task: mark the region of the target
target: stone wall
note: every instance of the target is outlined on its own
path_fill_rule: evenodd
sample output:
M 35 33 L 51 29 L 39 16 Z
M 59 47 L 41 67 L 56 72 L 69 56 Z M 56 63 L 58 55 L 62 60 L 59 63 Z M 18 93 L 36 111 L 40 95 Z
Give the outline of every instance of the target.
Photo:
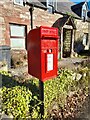
M 75 38 L 76 42 L 78 39 L 82 38 L 84 33 L 88 33 L 88 22 L 84 22 L 81 20 L 76 19 L 75 21 L 76 27 L 76 33 Z
M 29 19 L 30 17 L 28 11 L 28 6 L 27 8 L 22 6 L 14 5 L 12 1 L 8 0 L 7 2 L 4 0 L 1 2 L 0 0 L 0 22 L 1 20 L 0 25 L 0 31 L 2 34 L 0 40 L 0 44 L 6 45 L 4 44 L 10 45 L 10 34 L 9 27 L 9 23 L 13 23 L 27 25 L 28 30 L 30 29 L 29 25 L 30 23 Z
M 88 44 L 90 50 L 90 24 L 89 22 L 88 27 L 89 34 L 88 39 L 89 39 Z
M 83 49 L 88 49 L 86 50 L 90 49 L 89 45 L 90 47 L 90 22 L 84 22 L 81 20 L 75 20 L 76 26 L 75 40 L 75 42 L 81 42 L 82 44 L 83 45 L 83 40 L 84 33 L 88 33 L 88 44 L 85 46 L 82 46 L 85 48 Z
M 27 51 L 25 50 L 20 51 L 22 50 L 17 51 L 19 50 L 14 50 L 12 51 L 11 52 L 11 68 L 15 68 L 20 67 L 27 66 Z
M 34 8 L 34 14 L 33 12 L 34 17 L 33 15 L 34 23 L 33 21 L 34 27 L 43 25 L 46 26 L 52 26 L 58 18 L 63 17 L 62 15 L 58 14 L 51 14 L 47 12 L 49 11 L 42 10 L 38 8 Z
M 4 0 L 2 1 L 0 1 L 0 35 L 1 33 L 0 38 L 0 44 L 5 44 L 10 45 L 10 38 L 9 23 L 13 23 L 27 25 L 27 34 L 30 29 L 30 19 L 29 6 L 25 5 L 27 6 L 23 6 L 15 5 L 12 0 L 8 0 L 7 2 Z M 33 20 L 34 28 L 37 26 L 42 26 L 40 25 L 48 26 L 52 26 L 53 24 L 58 18 L 62 16 L 63 15 L 55 14 L 50 14 L 46 11 L 38 8 L 34 8 L 33 16 Z

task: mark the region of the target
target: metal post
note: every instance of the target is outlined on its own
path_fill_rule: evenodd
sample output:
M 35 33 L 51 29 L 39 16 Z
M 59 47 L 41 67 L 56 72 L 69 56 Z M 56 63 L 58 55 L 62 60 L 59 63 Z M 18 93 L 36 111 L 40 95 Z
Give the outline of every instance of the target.
M 40 106 L 41 120 L 43 118 L 44 114 L 44 84 L 40 79 L 39 82 L 39 96 L 42 103 Z

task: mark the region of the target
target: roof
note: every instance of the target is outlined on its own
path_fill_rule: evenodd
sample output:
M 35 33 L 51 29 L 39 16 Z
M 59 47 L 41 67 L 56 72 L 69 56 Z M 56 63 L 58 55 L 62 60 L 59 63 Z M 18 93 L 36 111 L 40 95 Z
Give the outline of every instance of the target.
M 57 11 L 64 13 L 69 12 L 73 12 L 71 10 L 71 6 L 75 4 L 71 2 L 66 0 L 66 2 L 61 0 L 58 0 L 57 5 Z
M 82 7 L 85 2 L 81 2 L 72 6 L 71 7 L 72 10 L 77 9 Z
M 79 17 L 81 17 L 82 7 L 84 3 L 85 2 L 81 2 L 81 3 L 71 6 L 71 10 Z
M 53 25 L 53 27 L 57 27 L 57 28 L 61 29 L 65 24 L 70 23 L 75 30 L 76 28 L 76 26 L 72 17 L 66 16 L 63 17 L 58 19 Z
M 46 9 L 48 8 L 39 1 L 37 0 L 27 0 L 26 3 L 27 5 L 32 6 L 43 9 L 47 10 Z
M 62 14 L 63 15 L 67 15 L 65 14 L 71 15 L 76 18 L 80 18 L 79 19 L 81 18 L 76 14 L 74 14 L 76 13 L 72 11 L 71 7 L 75 5 L 75 3 L 74 3 L 69 0 L 57 0 L 57 10 L 56 8 L 55 13 Z M 27 0 L 29 1 L 25 3 L 28 4 L 30 6 L 34 6 L 39 8 L 47 10 L 45 9 L 47 9 L 46 4 L 46 0 Z
M 79 3 L 75 5 L 71 6 L 72 11 L 80 17 L 81 17 L 82 10 L 82 6 L 83 6 L 85 2 L 80 2 L 82 3 Z M 90 17 L 90 12 L 87 13 L 88 17 Z M 87 9 L 88 7 L 88 2 L 87 4 Z
M 57 0 L 57 9 L 54 11 L 57 13 L 65 15 L 66 14 L 71 15 L 78 18 L 78 16 L 71 10 L 71 6 L 75 5 L 75 3 L 74 3 L 69 0 Z M 45 3 L 46 0 L 38 0 L 44 5 L 46 5 L 46 1 Z
M 61 1 L 63 0 L 58 0 L 57 7 L 56 13 L 57 12 L 61 12 L 59 13 L 71 15 L 74 17 L 80 18 L 71 10 L 71 5 L 72 7 L 75 3 L 72 2 L 68 0 Z
M 69 0 L 57 0 L 57 10 L 56 8 L 55 12 L 63 15 L 68 14 L 68 15 L 72 15 L 73 17 L 80 18 L 79 16 L 72 11 L 71 6 L 75 5 L 75 3 L 74 3 Z M 39 2 L 40 2 L 44 5 L 46 5 L 45 1 L 46 3 L 46 0 L 39 0 Z

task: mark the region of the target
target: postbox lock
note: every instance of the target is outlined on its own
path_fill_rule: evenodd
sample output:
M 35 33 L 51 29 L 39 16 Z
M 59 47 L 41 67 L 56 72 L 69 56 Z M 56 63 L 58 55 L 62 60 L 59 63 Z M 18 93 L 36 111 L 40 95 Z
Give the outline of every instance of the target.
M 48 49 L 47 52 L 52 53 L 52 49 Z

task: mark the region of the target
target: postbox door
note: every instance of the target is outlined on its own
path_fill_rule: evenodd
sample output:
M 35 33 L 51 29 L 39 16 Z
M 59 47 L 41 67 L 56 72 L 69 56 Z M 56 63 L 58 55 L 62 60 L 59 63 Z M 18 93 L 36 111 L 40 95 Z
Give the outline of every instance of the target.
M 48 45 L 49 43 L 49 47 L 46 43 L 46 47 L 45 45 L 46 41 L 47 40 L 43 41 L 43 43 L 41 51 L 41 67 L 42 71 L 41 69 L 42 74 L 41 72 L 42 77 L 41 77 L 43 82 L 48 79 L 52 77 L 50 76 L 54 77 L 57 76 L 57 40 L 50 40 L 52 41 L 48 40 L 47 41 Z

